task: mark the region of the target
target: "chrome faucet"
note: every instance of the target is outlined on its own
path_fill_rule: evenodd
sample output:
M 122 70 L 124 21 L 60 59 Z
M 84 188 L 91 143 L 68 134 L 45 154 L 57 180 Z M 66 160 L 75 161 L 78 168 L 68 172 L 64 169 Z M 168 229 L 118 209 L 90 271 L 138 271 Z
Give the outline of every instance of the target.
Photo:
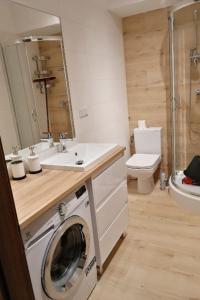
M 49 148 L 52 148 L 54 146 L 54 142 L 51 132 L 43 132 L 44 135 L 47 135 L 47 138 L 40 139 L 41 142 L 48 142 L 49 146 Z
M 66 139 L 66 137 L 67 133 L 61 132 L 59 135 L 59 139 L 62 140 Z
M 67 149 L 67 147 L 66 142 L 74 140 L 72 139 L 66 138 L 66 136 L 68 133 L 61 132 L 59 135 L 59 144 L 57 146 L 57 151 L 60 152 L 68 152 Z
M 66 148 L 65 141 L 66 141 L 65 137 L 65 133 L 61 132 L 59 135 L 59 143 L 57 145 L 57 152 L 61 153 L 66 152 Z

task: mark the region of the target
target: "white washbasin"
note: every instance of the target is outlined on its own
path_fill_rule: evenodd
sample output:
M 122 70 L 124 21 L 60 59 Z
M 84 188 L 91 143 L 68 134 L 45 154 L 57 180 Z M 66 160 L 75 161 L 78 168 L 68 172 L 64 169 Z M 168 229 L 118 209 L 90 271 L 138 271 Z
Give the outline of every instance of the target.
M 84 171 L 91 167 L 92 165 L 100 160 L 110 153 L 117 145 L 115 144 L 107 144 L 87 143 L 80 143 L 67 149 L 67 152 L 63 153 L 55 153 L 47 158 L 41 161 L 41 165 L 44 167 L 42 168 L 53 169 L 71 170 L 76 171 Z M 77 163 L 79 162 L 80 164 Z

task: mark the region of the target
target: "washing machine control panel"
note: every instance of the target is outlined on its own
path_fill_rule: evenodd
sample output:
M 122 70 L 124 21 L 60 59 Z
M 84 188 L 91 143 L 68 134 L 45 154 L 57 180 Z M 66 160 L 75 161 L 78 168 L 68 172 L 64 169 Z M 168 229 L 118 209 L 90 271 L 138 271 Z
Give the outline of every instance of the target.
M 84 184 L 80 189 L 75 192 L 75 194 L 78 200 L 86 191 L 86 187 Z

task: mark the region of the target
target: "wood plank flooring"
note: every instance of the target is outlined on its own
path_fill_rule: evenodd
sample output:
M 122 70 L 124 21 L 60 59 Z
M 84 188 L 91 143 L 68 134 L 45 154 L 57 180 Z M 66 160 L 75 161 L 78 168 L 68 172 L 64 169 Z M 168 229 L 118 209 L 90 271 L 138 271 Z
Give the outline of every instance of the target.
M 104 273 L 91 296 L 89 300 L 200 300 L 200 215 L 196 216 L 189 213 L 176 206 L 167 191 L 163 192 L 159 190 L 158 183 L 152 195 L 137 195 L 135 181 L 131 180 L 129 183 L 129 225 L 127 237 L 119 243 L 114 252 L 112 259 L 108 263 Z

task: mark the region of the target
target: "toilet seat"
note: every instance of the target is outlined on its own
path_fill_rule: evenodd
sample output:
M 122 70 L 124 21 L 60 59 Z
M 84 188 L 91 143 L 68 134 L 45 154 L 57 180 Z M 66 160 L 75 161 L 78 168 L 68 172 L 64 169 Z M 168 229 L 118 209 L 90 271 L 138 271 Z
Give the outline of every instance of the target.
M 134 154 L 126 163 L 127 167 L 133 169 L 151 169 L 155 167 L 160 161 L 161 159 L 160 155 L 156 154 Z

